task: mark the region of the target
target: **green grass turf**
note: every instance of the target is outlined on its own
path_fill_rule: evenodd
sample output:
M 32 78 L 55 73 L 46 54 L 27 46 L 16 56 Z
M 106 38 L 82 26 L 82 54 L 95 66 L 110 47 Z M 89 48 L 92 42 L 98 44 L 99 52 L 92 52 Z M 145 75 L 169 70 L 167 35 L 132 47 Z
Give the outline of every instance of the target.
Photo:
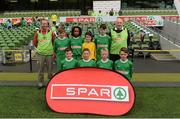
M 26 118 L 27 117 L 49 117 L 54 118 L 52 117 L 67 118 L 65 117 L 82 118 L 89 117 L 93 118 L 94 117 L 98 118 L 99 117 L 103 118 L 106 116 L 101 116 L 86 114 L 65 114 L 52 112 L 47 106 L 45 100 L 45 89 L 43 90 L 39 90 L 34 87 L 1 87 L 0 90 L 0 118 L 22 117 Z M 173 117 L 180 117 L 180 102 L 178 97 L 180 97 L 180 88 L 136 88 L 136 102 L 132 111 L 127 114 L 127 115 L 121 117 L 132 117 L 130 118 L 137 117 L 135 118 L 144 117 L 157 117 L 168 117 L 166 118 Z M 113 117 L 109 116 L 107 116 L 111 118 Z
M 140 82 L 180 82 L 180 73 L 134 73 L 133 76 L 133 81 Z M 37 78 L 37 73 L 0 73 L 0 82 L 1 80 L 12 81 L 35 81 Z

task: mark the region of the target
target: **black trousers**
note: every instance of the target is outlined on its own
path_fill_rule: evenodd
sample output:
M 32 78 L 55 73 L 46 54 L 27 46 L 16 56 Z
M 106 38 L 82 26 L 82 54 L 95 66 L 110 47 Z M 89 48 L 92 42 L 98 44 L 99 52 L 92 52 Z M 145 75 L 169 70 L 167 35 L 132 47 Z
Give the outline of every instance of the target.
M 112 60 L 114 62 L 119 59 L 120 59 L 120 56 L 115 54 L 110 54 L 110 60 Z

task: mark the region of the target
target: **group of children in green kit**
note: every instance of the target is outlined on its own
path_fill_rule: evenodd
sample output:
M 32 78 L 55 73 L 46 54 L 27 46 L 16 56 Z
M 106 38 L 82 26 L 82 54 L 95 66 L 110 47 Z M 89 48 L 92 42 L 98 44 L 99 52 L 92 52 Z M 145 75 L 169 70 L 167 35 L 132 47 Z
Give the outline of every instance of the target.
M 93 38 L 93 36 L 91 32 L 87 32 L 85 33 L 85 37 L 84 39 L 81 37 L 82 31 L 80 27 L 76 26 L 73 27 L 71 33 L 71 37 L 67 37 L 66 33 L 64 29 L 59 29 L 58 31 L 58 35 L 54 42 L 54 51 L 56 59 L 55 62 L 56 60 L 57 71 L 62 71 L 68 69 L 80 67 L 94 67 L 103 68 L 107 69 L 114 70 L 122 74 L 130 80 L 132 77 L 132 63 L 128 58 L 128 49 L 124 47 L 120 49 L 119 53 L 120 59 L 114 62 L 109 59 L 109 52 L 111 40 L 110 36 L 106 35 L 107 29 L 105 24 L 101 24 L 99 30 L 99 34 L 97 37 Z

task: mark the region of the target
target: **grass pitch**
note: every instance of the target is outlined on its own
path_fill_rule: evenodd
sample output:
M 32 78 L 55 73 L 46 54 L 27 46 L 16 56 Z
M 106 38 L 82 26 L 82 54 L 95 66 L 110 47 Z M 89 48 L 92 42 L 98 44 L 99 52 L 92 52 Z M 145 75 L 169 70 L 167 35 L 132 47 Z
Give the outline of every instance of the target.
M 180 82 L 180 73 L 134 73 L 133 76 L 133 80 L 131 81 L 140 82 Z M 37 73 L 0 73 L 0 81 L 36 81 L 37 79 Z
M 92 117 L 99 118 L 105 118 L 105 116 L 92 115 L 88 114 L 70 114 L 56 113 L 51 111 L 46 104 L 45 99 L 45 89 L 41 90 L 36 89 L 38 88 L 32 87 L 1 87 L 0 90 L 0 118 L 15 118 L 21 117 L 25 118 L 30 117 L 42 118 L 44 117 L 49 118 L 47 117 L 56 118 L 54 117 L 63 118 L 71 118 L 69 117 L 78 118 L 94 118 Z M 135 88 L 136 92 L 136 101 L 133 109 L 126 115 L 121 117 L 129 117 L 133 118 L 133 117 L 137 118 L 141 117 L 145 118 L 147 117 L 151 118 L 154 117 L 159 118 L 157 117 L 165 118 L 176 117 L 176 118 L 180 117 L 180 103 L 179 99 L 180 95 L 180 88 Z M 112 119 L 111 115 L 106 117 L 111 117 Z
M 0 89 L 0 118 L 16 118 L 20 117 L 27 118 L 27 117 L 46 118 L 50 117 L 53 118 L 57 117 L 60 118 L 71 118 L 69 117 L 78 118 L 105 118 L 105 116 L 92 115 L 88 114 L 70 114 L 56 113 L 51 111 L 46 104 L 45 99 L 45 89 L 39 90 L 35 87 L 8 87 L 2 86 Z M 136 95 L 136 101 L 133 109 L 126 115 L 121 117 L 126 117 L 137 118 L 141 117 L 146 118 L 146 117 L 151 118 L 155 117 L 156 118 L 160 117 L 163 118 L 169 118 L 171 117 L 180 118 L 180 103 L 179 99 L 180 95 L 180 87 L 174 88 L 176 87 L 168 88 L 151 88 L 143 87 L 139 88 L 135 87 Z M 135 82 L 180 82 L 180 73 L 134 73 L 133 78 Z M 37 81 L 37 73 L 0 73 L 0 82 L 5 80 L 10 81 Z M 106 117 L 111 117 L 110 115 Z

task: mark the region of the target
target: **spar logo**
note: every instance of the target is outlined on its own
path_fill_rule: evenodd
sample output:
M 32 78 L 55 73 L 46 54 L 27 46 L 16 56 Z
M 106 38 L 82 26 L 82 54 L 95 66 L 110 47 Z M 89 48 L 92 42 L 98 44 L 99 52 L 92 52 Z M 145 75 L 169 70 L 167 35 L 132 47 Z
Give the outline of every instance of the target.
M 135 100 L 135 92 L 131 82 L 122 75 L 116 72 L 110 70 L 95 68 L 86 67 L 88 68 L 78 68 L 66 70 L 58 73 L 50 80 L 47 86 L 46 91 L 46 101 L 49 108 L 53 111 L 63 113 L 81 113 L 90 114 L 111 115 L 116 116 L 123 115 L 129 112 L 133 107 Z
M 96 22 L 103 22 L 103 18 L 101 17 L 97 17 L 96 20 Z
M 108 101 L 123 102 L 127 102 L 129 101 L 129 97 L 128 88 L 127 86 L 115 86 L 97 85 L 92 85 L 74 84 L 52 84 L 51 89 L 51 99 L 62 99 L 79 100 L 95 100 Z
M 127 96 L 127 92 L 124 88 L 120 87 L 119 87 L 115 89 L 113 95 L 114 95 L 116 99 L 121 100 L 125 99 Z

